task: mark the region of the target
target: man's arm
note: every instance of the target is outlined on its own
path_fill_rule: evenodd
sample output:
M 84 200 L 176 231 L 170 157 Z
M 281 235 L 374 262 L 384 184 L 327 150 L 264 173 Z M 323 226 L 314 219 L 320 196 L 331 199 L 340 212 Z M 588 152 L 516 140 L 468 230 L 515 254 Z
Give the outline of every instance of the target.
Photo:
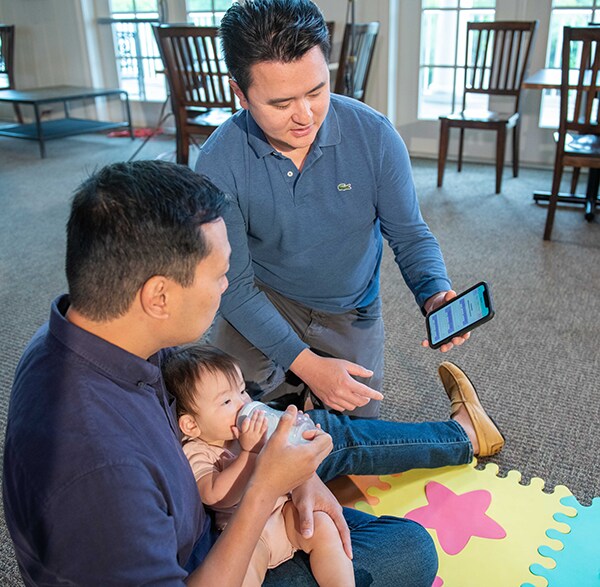
M 427 300 L 436 294 L 450 290 L 451 285 L 439 244 L 422 217 L 417 199 L 409 156 L 403 140 L 386 119 L 381 126 L 381 137 L 380 165 L 376 206 L 382 233 L 388 242 L 394 253 L 395 260 L 407 285 L 415 297 L 417 303 L 421 309 Z
M 407 284 L 425 315 L 430 312 L 457 295 L 451 286 L 438 242 L 423 219 L 418 205 L 409 157 L 405 145 L 395 129 L 386 121 L 382 126 L 380 179 L 378 183 L 377 208 L 378 216 L 381 222 L 381 230 L 394 252 L 396 262 Z M 449 351 L 454 345 L 462 345 L 470 336 L 466 335 L 455 339 L 439 348 L 443 352 Z M 422 346 L 428 346 L 425 340 Z

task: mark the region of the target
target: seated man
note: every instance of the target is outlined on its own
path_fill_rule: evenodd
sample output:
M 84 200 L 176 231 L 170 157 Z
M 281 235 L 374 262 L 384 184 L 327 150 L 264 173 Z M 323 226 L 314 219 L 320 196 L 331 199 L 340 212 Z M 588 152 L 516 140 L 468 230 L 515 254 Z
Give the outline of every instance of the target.
M 342 510 L 322 481 L 341 474 L 384 474 L 408 469 L 466 463 L 498 433 L 478 402 L 475 390 L 459 371 L 449 370 L 445 384 L 458 412 L 451 421 L 414 424 L 349 419 L 316 409 L 310 416 L 324 428 L 311 442 L 295 447 L 286 442 L 296 408 L 290 407 L 279 428 L 257 457 L 255 471 L 234 515 L 218 540 L 204 511 L 191 469 L 181 447 L 173 402 L 164 385 L 160 366 L 169 352 L 162 349 L 197 340 L 211 324 L 227 284 L 230 249 L 222 216 L 226 198 L 211 182 L 185 167 L 160 161 L 109 164 L 82 184 L 75 195 L 67 228 L 66 268 L 69 292 L 53 302 L 49 321 L 33 336 L 16 370 L 8 416 L 4 458 L 3 489 L 5 516 L 25 585 L 198 585 L 228 587 L 241 585 L 262 530 L 278 497 L 290 491 L 305 537 L 312 534 L 314 510 L 327 513 L 335 523 L 347 553 L 352 556 L 357 586 L 395 585 L 429 587 L 436 573 L 437 559 L 431 538 L 419 524 L 391 517 L 375 518 L 354 510 Z M 266 585 L 314 585 L 309 568 L 295 558 L 267 574 Z

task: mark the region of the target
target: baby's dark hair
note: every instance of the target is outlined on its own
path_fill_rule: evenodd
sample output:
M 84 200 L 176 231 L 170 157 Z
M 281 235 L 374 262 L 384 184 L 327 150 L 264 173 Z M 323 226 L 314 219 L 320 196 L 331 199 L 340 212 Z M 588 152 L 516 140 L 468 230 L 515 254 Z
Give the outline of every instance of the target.
M 180 347 L 167 357 L 161 366 L 166 388 L 176 398 L 177 417 L 187 414 L 193 414 L 198 412 L 200 408 L 196 399 L 196 383 L 207 373 L 223 373 L 232 386 L 240 385 L 239 365 L 232 357 L 216 348 L 196 343 Z

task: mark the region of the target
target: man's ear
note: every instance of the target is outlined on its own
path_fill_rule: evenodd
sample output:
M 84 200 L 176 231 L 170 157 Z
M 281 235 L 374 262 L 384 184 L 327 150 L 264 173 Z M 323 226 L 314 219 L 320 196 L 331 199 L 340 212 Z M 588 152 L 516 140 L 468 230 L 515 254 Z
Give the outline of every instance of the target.
M 145 313 L 154 318 L 163 320 L 169 318 L 169 306 L 170 296 L 173 295 L 173 283 L 164 276 L 156 275 L 148 279 L 143 285 L 140 291 L 140 303 Z
M 201 431 L 197 424 L 195 420 L 190 414 L 185 414 L 179 417 L 178 423 L 181 431 L 185 435 L 191 438 L 195 438 L 200 437 Z
M 233 79 L 229 79 L 229 84 L 232 90 L 238 99 L 243 109 L 248 109 L 248 101 L 245 95 L 237 83 Z

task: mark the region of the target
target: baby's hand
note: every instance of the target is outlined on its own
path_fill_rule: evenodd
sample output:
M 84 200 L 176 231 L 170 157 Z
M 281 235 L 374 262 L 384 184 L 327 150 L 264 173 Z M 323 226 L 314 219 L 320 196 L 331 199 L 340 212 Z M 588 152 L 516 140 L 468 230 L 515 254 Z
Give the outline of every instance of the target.
M 242 424 L 241 428 L 236 428 L 237 432 L 237 437 L 240 445 L 243 450 L 256 453 L 260 452 L 265 442 L 267 427 L 267 421 L 264 412 L 260 410 L 254 410 L 250 418 L 245 418 Z

